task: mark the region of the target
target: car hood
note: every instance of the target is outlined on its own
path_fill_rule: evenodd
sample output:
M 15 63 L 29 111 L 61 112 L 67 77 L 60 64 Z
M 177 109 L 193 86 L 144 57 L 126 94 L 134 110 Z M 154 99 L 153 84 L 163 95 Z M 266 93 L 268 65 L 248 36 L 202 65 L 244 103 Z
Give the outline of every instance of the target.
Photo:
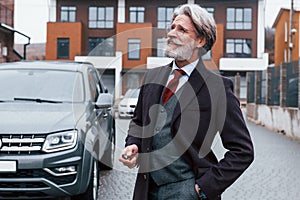
M 31 104 L 31 103 L 22 104 L 14 103 L 0 103 L 0 133 L 6 134 L 9 133 L 46 133 L 58 131 L 62 130 L 73 129 L 84 112 L 84 106 L 68 104 L 58 104 L 36 103 Z

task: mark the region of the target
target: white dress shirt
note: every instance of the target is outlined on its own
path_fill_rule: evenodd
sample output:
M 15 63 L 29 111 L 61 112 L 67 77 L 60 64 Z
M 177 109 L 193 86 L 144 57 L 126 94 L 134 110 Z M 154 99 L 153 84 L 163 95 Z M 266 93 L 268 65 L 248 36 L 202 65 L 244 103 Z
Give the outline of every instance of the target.
M 198 58 L 197 60 L 181 68 L 179 68 L 176 64 L 174 60 L 173 62 L 172 69 L 170 74 L 166 85 L 168 85 L 168 83 L 169 83 L 172 78 L 173 80 L 174 74 L 174 70 L 176 69 L 180 69 L 184 71 L 185 73 L 185 75 L 181 76 L 179 80 L 179 83 L 175 92 L 183 86 L 188 80 L 192 72 L 195 68 L 199 60 Z

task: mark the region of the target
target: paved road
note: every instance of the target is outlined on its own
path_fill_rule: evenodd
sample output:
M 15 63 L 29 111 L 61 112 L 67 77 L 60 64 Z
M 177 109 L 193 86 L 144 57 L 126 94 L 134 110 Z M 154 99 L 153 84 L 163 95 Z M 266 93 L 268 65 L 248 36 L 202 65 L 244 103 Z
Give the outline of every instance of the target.
M 253 163 L 241 177 L 227 190 L 223 194 L 223 200 L 300 200 L 300 143 L 280 134 L 272 132 L 260 126 L 258 126 L 250 122 L 247 122 L 254 143 L 255 151 L 255 159 Z M 131 200 L 136 174 L 136 170 L 130 171 L 123 167 L 117 160 L 115 164 L 116 169 L 109 171 L 102 171 L 101 173 L 100 200 Z M 128 126 L 128 120 L 117 120 L 117 145 L 120 149 L 115 153 L 119 156 L 120 150 L 124 145 L 124 140 Z M 223 148 L 219 146 L 220 142 L 216 141 L 215 146 L 216 152 L 223 152 Z

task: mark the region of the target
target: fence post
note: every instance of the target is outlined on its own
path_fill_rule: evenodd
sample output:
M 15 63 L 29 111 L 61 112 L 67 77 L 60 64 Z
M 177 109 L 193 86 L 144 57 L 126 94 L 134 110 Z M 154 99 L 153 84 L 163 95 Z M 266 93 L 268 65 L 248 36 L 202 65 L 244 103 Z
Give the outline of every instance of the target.
M 271 83 L 272 72 L 272 68 L 268 67 L 267 69 L 266 78 L 266 89 L 267 87 L 266 96 L 266 103 L 267 105 L 271 105 L 271 95 L 272 91 L 270 90 L 272 90 Z
M 250 103 L 251 88 L 250 81 L 250 73 L 252 72 L 247 72 L 246 75 L 247 91 L 246 103 Z
M 261 81 L 261 71 L 255 71 L 255 93 L 254 98 L 255 96 L 254 102 L 257 104 L 261 104 L 261 83 L 260 85 Z
M 287 72 L 286 65 L 288 64 L 284 63 L 281 63 L 280 66 L 280 106 L 282 107 L 286 107 L 286 87 L 287 89 L 286 84 Z
M 235 88 L 234 86 L 235 90 L 235 95 L 236 95 L 239 100 L 240 98 L 240 89 L 241 85 L 240 82 L 241 78 L 239 73 L 238 72 L 235 76 Z
M 300 58 L 298 61 L 298 107 L 300 110 Z

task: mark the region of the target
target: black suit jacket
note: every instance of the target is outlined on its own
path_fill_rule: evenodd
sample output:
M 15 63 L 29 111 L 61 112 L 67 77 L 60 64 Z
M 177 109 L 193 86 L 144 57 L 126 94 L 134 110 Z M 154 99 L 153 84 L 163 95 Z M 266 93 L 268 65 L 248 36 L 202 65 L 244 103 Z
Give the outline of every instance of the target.
M 249 133 L 244 121 L 238 100 L 233 93 L 233 85 L 231 80 L 216 74 L 206 69 L 201 59 L 200 59 L 184 88 L 173 114 L 171 126 L 171 132 L 174 142 L 182 154 L 182 156 L 191 167 L 195 174 L 196 181 L 210 200 L 220 199 L 222 192 L 234 182 L 247 168 L 254 159 L 253 147 Z M 149 177 L 149 156 L 151 153 L 151 146 L 152 136 L 154 132 L 155 118 L 158 111 L 161 96 L 163 89 L 171 70 L 171 64 L 150 70 L 146 73 L 141 90 L 134 116 L 130 123 L 128 133 L 126 140 L 126 146 L 136 144 L 139 148 L 139 172 L 137 178 L 134 194 L 134 199 L 139 200 L 146 200 L 148 195 Z M 221 137 L 223 146 L 228 150 L 222 159 L 219 162 L 210 147 L 217 132 L 219 132 Z

